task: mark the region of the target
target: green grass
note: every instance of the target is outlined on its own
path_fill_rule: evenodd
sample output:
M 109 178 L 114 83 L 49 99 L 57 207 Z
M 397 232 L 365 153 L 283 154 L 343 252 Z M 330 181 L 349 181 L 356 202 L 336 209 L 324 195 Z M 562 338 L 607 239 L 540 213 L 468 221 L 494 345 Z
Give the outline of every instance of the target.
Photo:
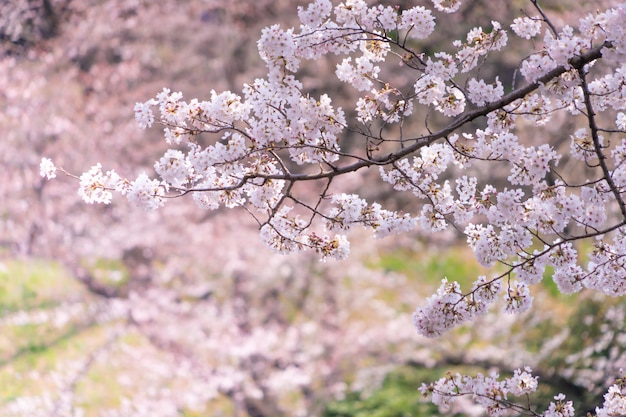
M 418 372 L 414 369 L 406 367 L 398 369 L 387 375 L 381 387 L 372 394 L 363 396 L 360 392 L 349 392 L 343 400 L 331 402 L 326 407 L 323 414 L 324 417 L 411 417 L 437 415 L 437 407 L 423 400 L 417 389 L 423 381 L 429 380 L 433 375 L 429 372 Z
M 416 252 L 406 249 L 402 249 L 381 253 L 379 260 L 370 266 L 404 274 L 411 280 L 417 280 L 425 284 L 433 286 L 439 286 L 442 279 L 447 277 L 449 281 L 457 281 L 464 287 L 469 288 L 478 275 L 487 274 L 489 270 L 480 266 L 468 248 L 459 246 L 453 246 L 444 250 L 432 250 L 421 252 Z
M 39 260 L 22 261 L 18 260 L 5 260 L 0 263 L 0 317 L 14 311 L 54 305 L 72 295 L 76 298 L 86 294 L 82 286 L 70 277 L 67 271 L 54 262 Z
M 53 373 L 59 371 L 59 366 L 65 363 L 71 363 L 75 360 L 84 359 L 84 355 L 103 341 L 106 333 L 102 327 L 86 327 L 79 331 L 75 331 L 60 337 L 56 343 L 45 345 L 38 345 L 36 349 L 28 350 L 1 364 L 0 369 L 0 402 L 5 403 L 18 396 L 36 396 L 51 390 L 54 392 L 54 384 Z
M 86 314 L 88 305 L 93 299 L 87 291 L 64 269 L 55 262 L 40 260 L 4 260 L 0 267 L 0 404 L 7 404 L 17 397 L 28 396 L 37 396 L 47 392 L 55 392 L 54 373 L 65 370 L 67 365 L 85 360 L 86 355 L 106 341 L 107 325 L 100 325 L 92 322 L 90 315 Z M 69 302 L 76 307 L 85 307 L 84 311 L 61 321 L 54 321 L 56 309 L 64 311 Z
M 120 329 L 117 322 L 105 323 L 94 322 L 88 314 L 79 314 L 61 325 L 52 325 L 50 321 L 43 318 L 38 320 L 39 314 L 52 314 L 55 308 L 69 302 L 90 304 L 95 298 L 65 270 L 55 263 L 41 260 L 5 260 L 0 269 L 0 409 L 21 397 L 36 397 L 46 394 L 52 394 L 51 401 L 56 401 L 55 393 L 59 391 L 57 374 L 63 376 L 59 379 L 71 383 L 75 377 L 75 404 L 83 410 L 85 417 L 100 416 L 103 410 L 118 408 L 123 398 L 132 397 L 133 390 L 151 383 L 161 384 L 165 389 L 171 381 L 161 381 L 149 371 L 132 375 L 131 386 L 126 386 L 119 378 L 126 373 L 130 361 L 137 360 L 125 355 L 128 349 L 138 349 L 157 358 L 161 353 L 154 350 L 144 335 L 134 332 L 128 332 L 111 342 L 111 331 Z M 128 279 L 128 274 L 120 261 L 102 259 L 85 264 L 97 278 L 108 285 L 124 285 Z M 233 415 L 228 410 L 231 402 L 220 397 L 211 406 L 214 415 Z M 207 415 L 206 410 L 193 413 L 185 411 L 185 416 L 192 417 Z M 102 346 L 109 346 L 104 357 L 99 356 Z
M 68 321 L 64 323 L 59 322 L 54 326 L 50 324 L 50 319 L 54 314 L 54 309 L 63 303 L 74 302 L 87 298 L 86 292 L 67 272 L 56 263 L 39 260 L 22 261 L 16 260 L 3 261 L 0 276 L 0 320 L 1 325 L 0 338 L 0 366 L 21 357 L 28 357 L 34 354 L 42 355 L 51 346 L 76 333 L 85 323 Z

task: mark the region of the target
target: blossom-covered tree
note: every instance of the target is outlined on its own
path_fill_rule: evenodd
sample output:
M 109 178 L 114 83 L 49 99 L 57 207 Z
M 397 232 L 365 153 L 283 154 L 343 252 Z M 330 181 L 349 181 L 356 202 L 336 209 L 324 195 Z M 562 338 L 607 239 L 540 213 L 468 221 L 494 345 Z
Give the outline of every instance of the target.
M 494 274 L 478 276 L 469 290 L 444 279 L 438 291 L 412 313 L 416 332 L 431 339 L 485 314 L 500 296 L 508 313 L 521 313 L 533 308 L 530 286 L 551 278 L 565 295 L 585 290 L 619 297 L 626 293 L 625 245 L 626 203 L 622 196 L 626 181 L 625 102 L 626 4 L 582 15 L 572 25 L 558 23 L 535 0 L 531 0 L 516 19 L 473 28 L 436 51 L 424 48 L 426 40 L 463 7 L 459 0 L 435 0 L 429 5 L 393 7 L 351 0 L 334 5 L 328 0 L 319 0 L 298 9 L 299 27 L 267 26 L 258 42 L 259 53 L 267 68 L 266 76 L 249 81 L 240 91 L 212 92 L 210 98 L 185 101 L 181 93 L 165 88 L 152 99 L 135 104 L 135 117 L 140 129 L 162 124 L 167 149 L 154 164 L 155 175 L 145 171 L 130 180 L 98 163 L 79 177 L 79 194 L 85 202 L 110 204 L 116 192 L 149 212 L 161 208 L 173 198 L 189 196 L 201 210 L 244 209 L 258 224 L 261 240 L 276 252 L 287 254 L 309 250 L 326 259 L 346 259 L 350 254 L 349 232 L 360 226 L 377 238 L 419 230 L 432 235 L 453 232 L 463 235 L 481 265 L 494 268 Z M 493 416 L 512 411 L 549 416 L 574 416 L 574 407 L 560 393 L 546 410 L 534 410 L 526 398 L 537 389 L 537 381 L 529 368 L 519 368 L 511 377 L 450 375 L 421 389 L 443 408 L 461 395 L 469 395 Z M 336 63 L 335 77 L 358 93 L 348 109 L 339 107 L 332 92 L 320 93 L 309 82 L 315 64 L 325 59 Z M 625 414 L 624 382 L 620 378 L 609 390 L 596 414 L 609 416 Z M 365 199 L 372 188 L 392 190 L 409 202 L 400 209 Z M 511 44 L 524 49 L 509 71 L 498 67 Z M 40 175 L 50 178 L 69 172 L 43 156 Z M 359 188 L 353 177 L 367 179 Z

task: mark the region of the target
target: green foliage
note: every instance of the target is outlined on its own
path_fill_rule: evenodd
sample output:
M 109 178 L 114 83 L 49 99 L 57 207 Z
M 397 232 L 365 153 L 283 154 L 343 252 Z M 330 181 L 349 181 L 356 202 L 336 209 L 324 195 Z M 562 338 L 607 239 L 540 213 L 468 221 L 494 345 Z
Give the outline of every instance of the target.
M 446 249 L 426 251 L 422 252 L 403 249 L 382 253 L 379 260 L 372 266 L 404 274 L 410 279 L 414 278 L 427 285 L 439 286 L 442 279 L 446 277 L 450 280 L 458 281 L 463 286 L 469 288 L 478 275 L 488 272 L 479 265 L 468 248 L 455 246 Z
M 580 295 L 576 308 L 568 320 L 566 327 L 569 331 L 569 335 L 551 358 L 547 365 L 554 370 L 555 374 L 561 374 L 566 370 L 573 374 L 573 380 L 577 382 L 579 402 L 589 408 L 601 404 L 603 395 L 607 382 L 620 375 L 605 375 L 598 364 L 616 364 L 623 363 L 626 350 L 626 341 L 623 336 L 626 331 L 626 323 L 624 319 L 626 312 L 626 303 L 623 299 L 597 295 L 593 296 L 586 296 Z
M 554 272 L 554 268 L 550 266 L 547 266 L 545 271 L 543 280 L 541 282 L 542 287 L 546 290 L 551 297 L 557 298 L 562 295 L 558 289 L 558 287 L 552 278 Z
M 413 417 L 430 416 L 438 413 L 437 407 L 425 401 L 417 390 L 421 383 L 434 377 L 431 371 L 421 371 L 414 368 L 404 367 L 396 370 L 388 374 L 381 387 L 370 395 L 364 395 L 363 393 L 353 392 L 348 393 L 345 399 L 328 404 L 322 415 L 326 417 Z

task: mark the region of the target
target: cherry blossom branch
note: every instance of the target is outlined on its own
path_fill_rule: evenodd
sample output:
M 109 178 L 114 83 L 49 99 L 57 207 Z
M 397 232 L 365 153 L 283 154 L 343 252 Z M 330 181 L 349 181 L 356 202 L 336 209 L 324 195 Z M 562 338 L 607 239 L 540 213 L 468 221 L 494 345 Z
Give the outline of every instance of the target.
M 620 208 L 623 220 L 626 220 L 626 205 L 622 197 L 622 193 L 618 188 L 612 178 L 612 175 L 606 161 L 607 158 L 603 151 L 603 147 L 598 136 L 598 127 L 596 123 L 596 115 L 591 100 L 591 94 L 586 79 L 586 75 L 582 66 L 578 70 L 578 72 L 582 89 L 586 111 L 586 115 L 591 133 L 595 153 L 598 159 L 598 164 L 602 171 L 604 180 L 605 180 L 614 196 L 616 201 Z
M 506 106 L 527 95 L 572 69 L 579 69 L 592 62 L 602 57 L 602 49 L 612 47 L 608 42 L 591 49 L 578 57 L 572 58 L 569 62 L 569 67 L 559 66 L 537 80 L 509 93 L 500 99 L 481 108 L 465 113 L 446 127 L 434 133 L 420 137 L 404 139 L 407 141 L 414 141 L 415 143 L 397 151 L 386 155 L 366 160 L 362 160 L 350 165 L 339 167 L 335 170 L 322 172 L 317 174 L 290 174 L 260 175 L 261 178 L 300 181 L 310 181 L 333 177 L 357 171 L 363 168 L 374 166 L 381 166 L 390 164 L 416 152 L 423 147 L 431 144 L 437 140 L 444 138 L 468 123 Z
M 539 13 L 542 17 L 543 22 L 545 22 L 548 26 L 554 35 L 558 38 L 559 36 L 558 30 L 556 28 L 544 11 L 542 7 L 539 5 L 538 0 L 531 0 L 531 2 L 535 8 Z

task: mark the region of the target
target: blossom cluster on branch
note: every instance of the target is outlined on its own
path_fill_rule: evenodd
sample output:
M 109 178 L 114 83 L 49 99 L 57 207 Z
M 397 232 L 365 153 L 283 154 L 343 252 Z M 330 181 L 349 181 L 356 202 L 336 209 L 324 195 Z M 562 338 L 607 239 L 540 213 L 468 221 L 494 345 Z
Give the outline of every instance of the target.
M 412 316 L 419 334 L 434 337 L 483 313 L 501 295 L 507 312 L 518 313 L 530 309 L 533 299 L 529 288 L 553 269 L 552 279 L 563 294 L 588 288 L 613 296 L 626 295 L 626 204 L 623 197 L 626 185 L 626 66 L 626 4 L 582 17 L 576 27 L 556 27 L 536 0 L 528 2 L 533 10 L 507 24 L 493 21 L 489 28 L 475 27 L 443 51 L 424 53 L 419 46 L 437 29 L 437 20 L 458 10 L 462 2 L 433 0 L 434 11 L 422 5 L 403 10 L 389 6 L 369 6 L 364 0 L 347 0 L 335 6 L 328 0 L 317 0 L 298 11 L 301 24 L 298 28 L 267 27 L 258 42 L 259 53 L 267 68 L 267 75 L 244 85 L 241 92 L 212 92 L 209 100 L 183 100 L 182 94 L 165 88 L 152 99 L 135 105 L 135 116 L 140 129 L 162 124 L 169 149 L 154 165 L 155 179 L 143 172 L 134 181 L 96 165 L 80 177 L 79 195 L 88 203 L 110 203 L 115 191 L 146 210 L 158 209 L 170 199 L 190 194 L 201 209 L 244 208 L 258 222 L 261 239 L 277 252 L 288 253 L 309 249 L 326 258 L 345 259 L 351 251 L 346 233 L 356 225 L 370 230 L 376 238 L 418 229 L 431 234 L 452 228 L 463 234 L 480 264 L 487 267 L 498 265 L 493 276 L 480 276 L 468 292 L 448 280 Z M 350 112 L 333 104 L 331 93 L 313 96 L 298 75 L 307 60 L 338 59 L 335 76 L 361 94 Z M 360 174 L 370 167 L 379 168 L 379 185 L 413 197 L 415 201 L 409 212 L 394 211 L 341 188 L 340 178 Z M 452 378 L 440 383 L 461 394 L 491 385 L 488 409 L 496 416 L 507 395 L 492 392 L 527 393 L 515 382 L 482 377 L 481 381 Z M 490 78 L 483 75 L 492 57 L 505 49 L 513 37 L 528 46 L 514 73 Z M 557 117 L 572 117 L 573 130 L 556 135 L 541 132 Z M 546 415 L 572 415 L 569 406 L 559 397 Z M 53 179 L 57 168 L 45 157 L 41 164 L 41 175 Z M 306 182 L 317 187 L 316 194 L 298 192 Z M 583 240 L 592 248 L 587 260 L 579 252 Z M 529 140 L 524 129 L 534 129 L 541 138 Z M 477 175 L 483 167 L 493 168 L 494 176 Z M 403 78 L 393 76 L 399 65 L 408 74 Z M 414 119 L 422 120 L 421 129 L 408 129 Z
M 480 373 L 473 377 L 456 373 L 450 373 L 431 384 L 423 384 L 420 388 L 420 392 L 425 396 L 430 396 L 433 403 L 439 406 L 442 411 L 448 410 L 453 402 L 462 396 L 471 396 L 476 403 L 483 407 L 490 416 L 501 416 L 512 410 L 517 413 L 527 415 L 540 415 L 546 417 L 572 417 L 576 415 L 572 401 L 567 401 L 563 393 L 556 395 L 545 411 L 539 413 L 531 407 L 530 396 L 538 389 L 538 378 L 532 375 L 532 369 L 525 366 L 524 370 L 516 369 L 510 378 L 501 378 L 496 372 L 486 376 Z M 594 414 L 598 417 L 609 417 L 622 416 L 626 411 L 626 391 L 624 387 L 624 378 L 620 376 L 604 395 L 603 407 L 597 407 Z M 514 400 L 510 397 L 522 397 L 522 400 Z

